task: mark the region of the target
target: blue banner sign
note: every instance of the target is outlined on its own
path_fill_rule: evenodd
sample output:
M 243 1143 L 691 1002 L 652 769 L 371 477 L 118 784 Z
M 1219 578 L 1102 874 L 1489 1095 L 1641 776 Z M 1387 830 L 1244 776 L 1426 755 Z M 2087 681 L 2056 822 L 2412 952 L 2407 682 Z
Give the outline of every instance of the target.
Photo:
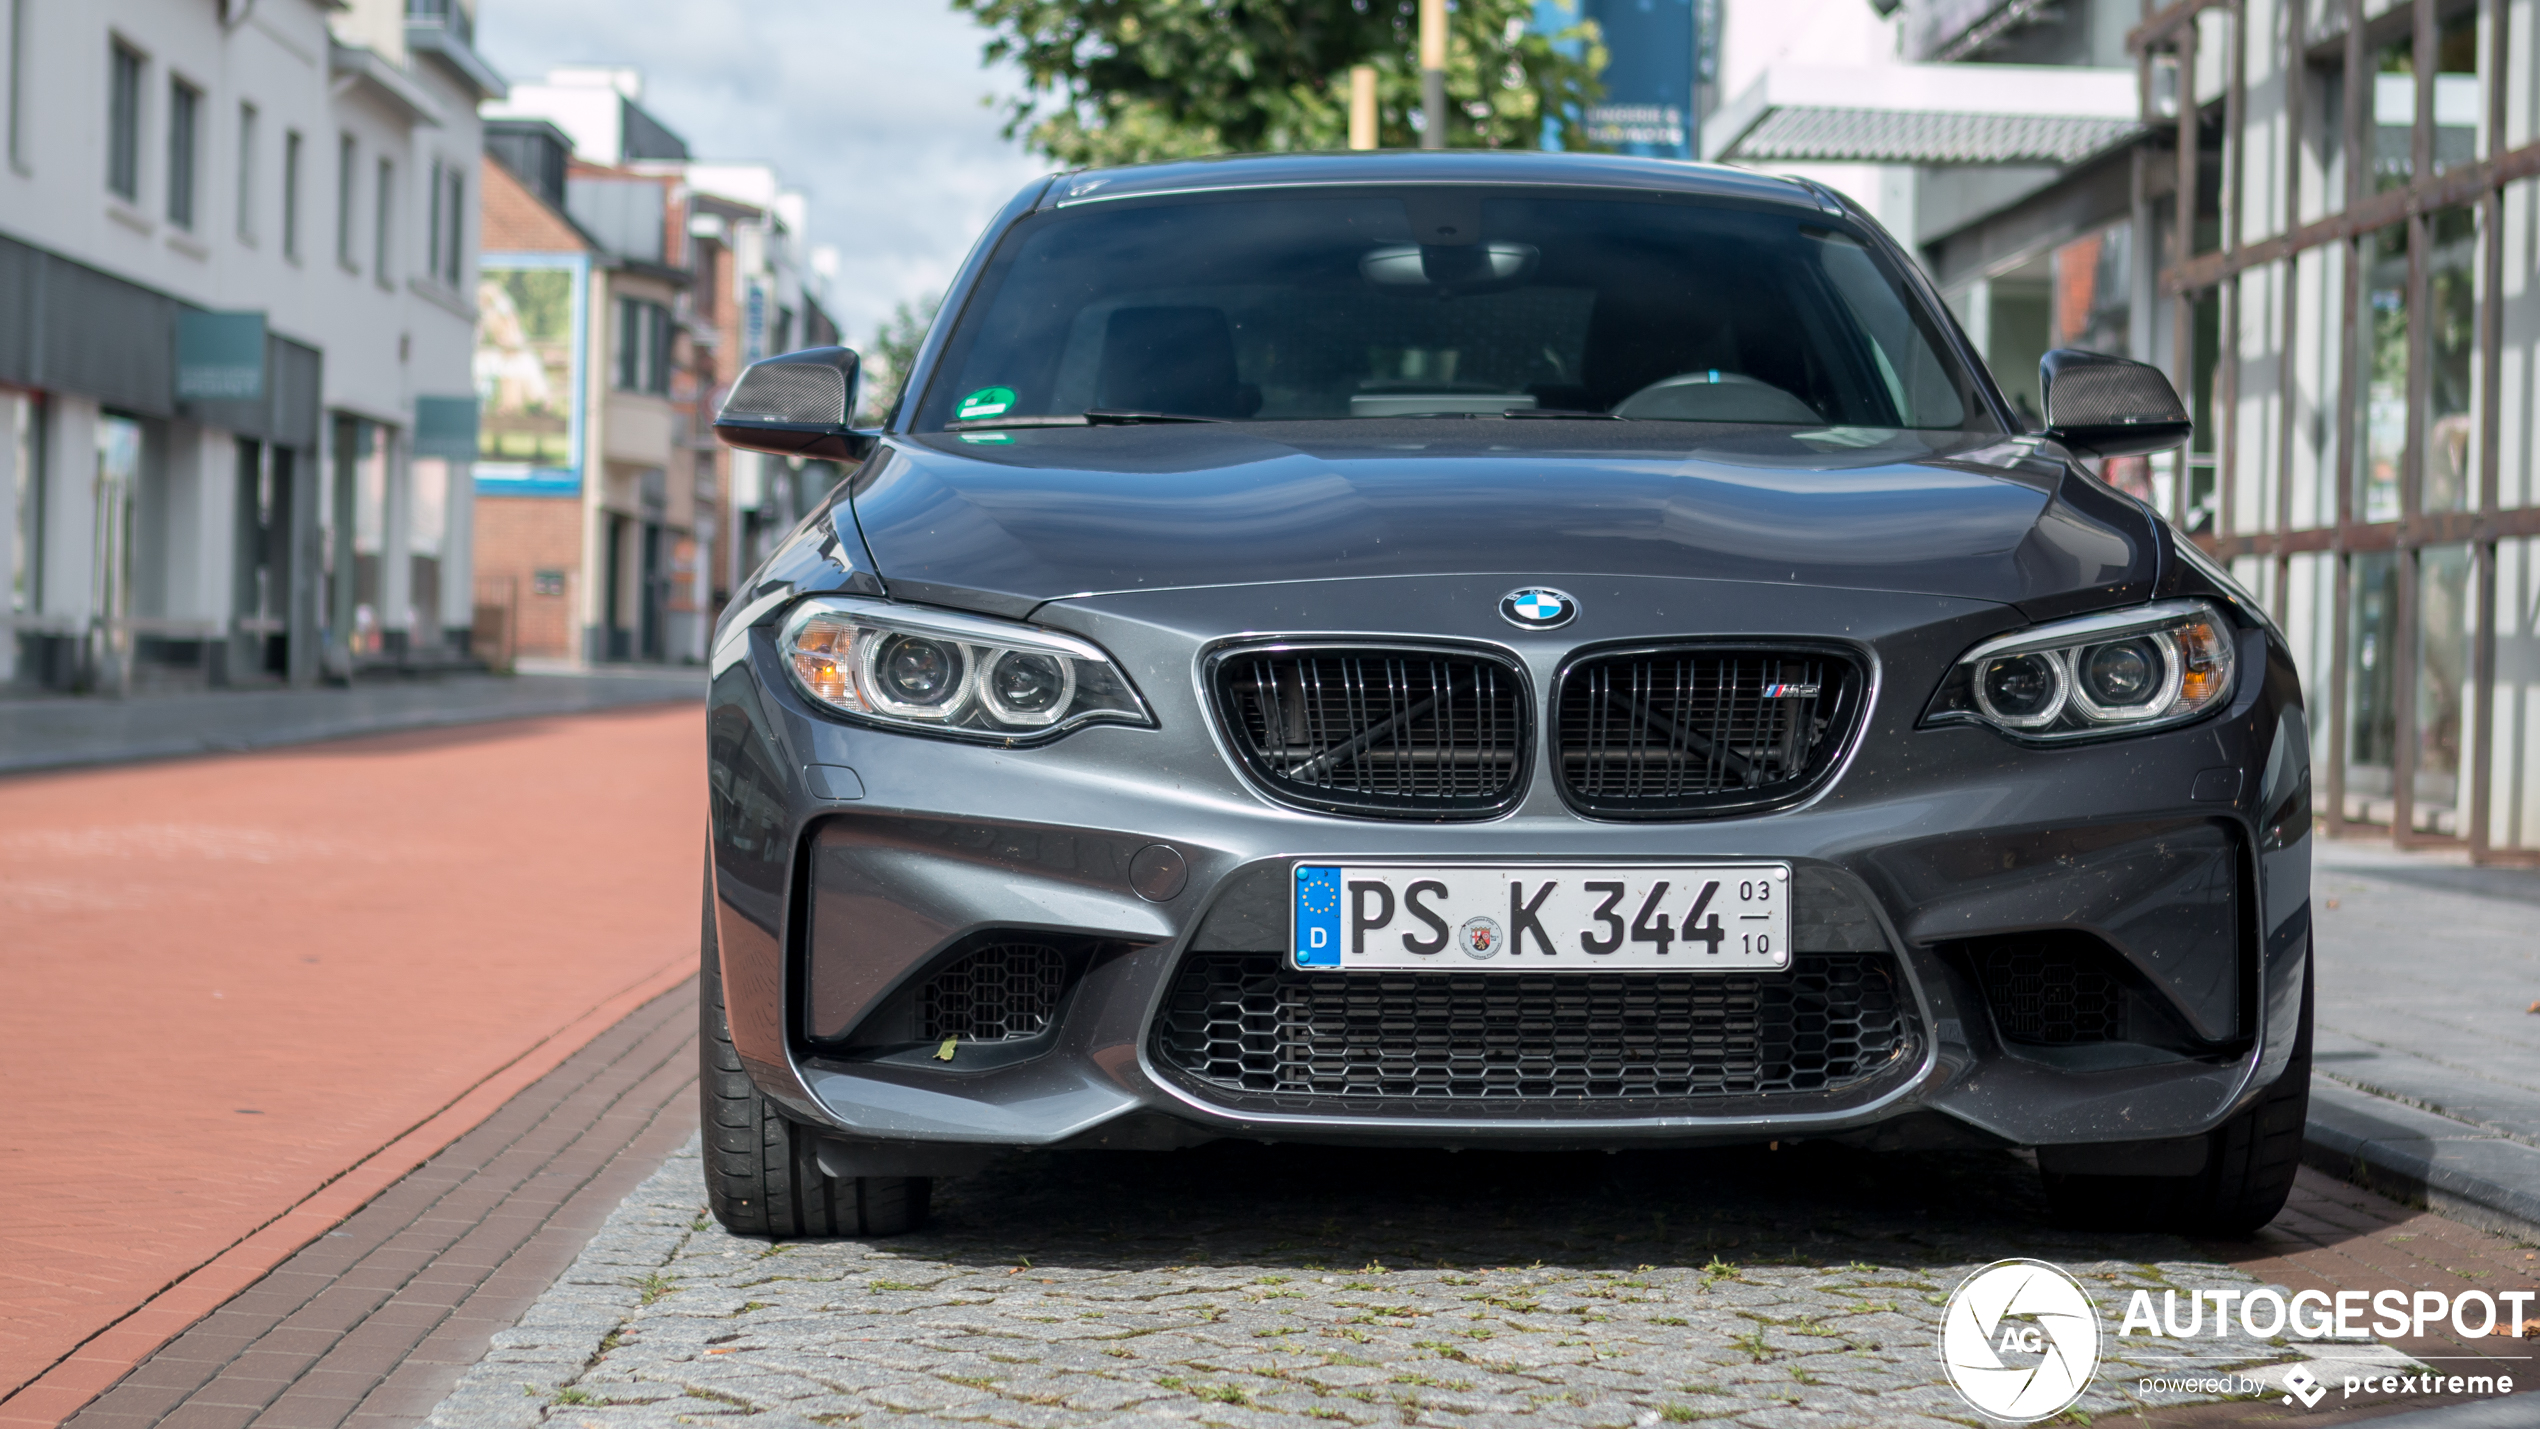
M 1598 23 L 1611 60 L 1601 76 L 1606 95 L 1585 113 L 1587 137 L 1597 144 L 1642 157 L 1691 158 L 1695 151 L 1697 41 L 1696 0 L 1582 0 L 1581 17 Z

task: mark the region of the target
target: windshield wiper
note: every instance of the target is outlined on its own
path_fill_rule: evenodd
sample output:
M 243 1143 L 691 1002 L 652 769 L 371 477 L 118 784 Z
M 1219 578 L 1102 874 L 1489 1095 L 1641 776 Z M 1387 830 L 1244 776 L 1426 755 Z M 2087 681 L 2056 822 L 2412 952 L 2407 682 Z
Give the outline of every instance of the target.
M 1630 419 L 1611 412 L 1575 409 L 1526 408 L 1510 410 L 1501 415 L 1509 419 L 1600 420 L 1626 421 Z
M 1089 409 L 1082 414 L 1082 421 L 1091 426 L 1125 425 L 1148 423 L 1222 423 L 1232 420 L 1220 417 L 1137 410 L 1103 409 Z

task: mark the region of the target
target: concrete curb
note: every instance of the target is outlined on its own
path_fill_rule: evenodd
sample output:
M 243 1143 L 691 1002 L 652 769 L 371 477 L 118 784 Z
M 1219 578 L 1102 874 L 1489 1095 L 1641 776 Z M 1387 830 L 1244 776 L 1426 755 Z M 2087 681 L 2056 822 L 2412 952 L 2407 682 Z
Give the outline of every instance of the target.
M 2460 1221 L 2530 1243 L 2540 1243 L 2540 1148 L 2509 1140 L 2483 1128 L 2350 1088 L 2325 1077 L 2314 1077 L 2303 1154 L 2307 1164 L 2408 1204 L 2423 1205 Z

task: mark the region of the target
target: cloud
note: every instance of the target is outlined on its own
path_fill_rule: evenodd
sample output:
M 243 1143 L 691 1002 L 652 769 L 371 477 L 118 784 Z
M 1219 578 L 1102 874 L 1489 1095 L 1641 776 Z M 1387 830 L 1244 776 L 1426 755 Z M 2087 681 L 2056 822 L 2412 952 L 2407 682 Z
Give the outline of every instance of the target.
M 554 65 L 601 64 L 636 67 L 645 73 L 644 106 L 683 137 L 699 158 L 768 162 L 810 197 L 809 244 L 836 246 L 841 258 L 829 305 L 852 343 L 868 339 L 897 302 L 940 292 L 987 221 L 1021 185 L 1050 167 L 1000 135 L 1001 119 L 983 97 L 1014 94 L 1021 82 L 1011 69 L 987 70 L 979 62 L 986 30 L 937 0 L 491 0 L 479 9 L 479 48 L 509 79 L 534 82 Z

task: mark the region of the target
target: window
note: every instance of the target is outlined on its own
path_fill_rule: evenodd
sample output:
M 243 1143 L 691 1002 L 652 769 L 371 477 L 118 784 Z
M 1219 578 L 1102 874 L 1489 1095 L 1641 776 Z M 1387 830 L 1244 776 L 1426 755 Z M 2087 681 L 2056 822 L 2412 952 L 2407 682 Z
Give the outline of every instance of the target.
M 455 166 L 445 170 L 447 198 L 445 209 L 446 238 L 443 247 L 442 278 L 452 288 L 458 287 L 462 279 L 465 242 L 465 193 L 463 175 Z
M 129 202 L 139 201 L 139 132 L 143 59 L 138 53 L 118 42 L 111 46 L 108 142 L 108 186 L 111 192 Z
M 349 271 L 358 271 L 355 261 L 355 193 L 357 178 L 357 147 L 355 139 L 349 133 L 339 136 L 339 150 L 336 231 L 336 254 L 339 264 Z
M 6 74 L 6 136 L 9 160 L 22 173 L 28 169 L 23 127 L 24 107 L 22 102 L 25 48 L 25 13 L 32 0 L 8 0 Z
M 441 273 L 443 265 L 443 166 L 437 158 L 432 165 L 427 214 L 427 273 L 437 279 Z
M 616 336 L 617 386 L 622 390 L 660 395 L 669 394 L 672 327 L 670 311 L 661 304 L 624 296 L 619 300 Z
M 717 279 L 717 258 L 721 245 L 715 238 L 704 236 L 696 236 L 691 238 L 690 247 L 695 282 L 692 291 L 696 313 L 711 322 L 716 312 Z
M 392 161 L 382 158 L 377 165 L 376 211 L 374 233 L 374 273 L 377 282 L 385 288 L 393 283 L 391 268 L 393 234 L 392 209 L 395 170 Z
M 434 161 L 429 199 L 427 274 L 455 290 L 461 279 L 464 233 L 464 191 L 457 167 Z
M 282 246 L 286 258 L 296 262 L 301 258 L 300 219 L 304 138 L 298 131 L 288 131 L 285 138 L 283 176 Z
M 171 78 L 170 87 L 167 217 L 174 226 L 191 231 L 195 225 L 197 156 L 201 92 L 184 81 Z
M 45 480 L 42 473 L 45 418 L 41 396 L 0 389 L 0 443 L 6 443 L 14 472 L 15 515 L 9 550 L 10 562 L 6 612 L 15 615 L 33 614 L 41 610 Z
M 236 213 L 237 236 L 242 242 L 253 243 L 256 237 L 255 212 L 257 198 L 255 183 L 257 168 L 258 110 L 251 102 L 240 105 L 237 171 Z

